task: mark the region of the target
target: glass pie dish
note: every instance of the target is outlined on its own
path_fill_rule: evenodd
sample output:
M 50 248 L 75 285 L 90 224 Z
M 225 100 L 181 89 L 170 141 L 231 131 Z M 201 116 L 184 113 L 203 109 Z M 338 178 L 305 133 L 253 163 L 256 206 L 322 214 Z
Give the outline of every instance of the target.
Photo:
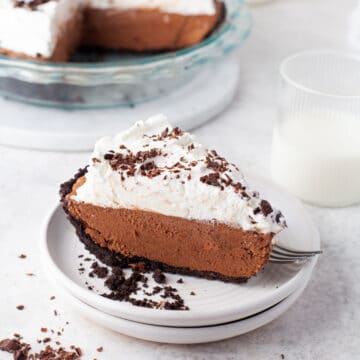
M 244 4 L 244 0 L 224 0 L 226 11 L 225 17 L 211 35 L 198 45 L 178 51 L 158 54 L 137 55 L 114 52 L 103 52 L 91 50 L 83 50 L 74 55 L 73 61 L 69 63 L 54 63 L 14 59 L 4 55 L 0 55 L 0 95 L 7 98 L 44 106 L 74 109 L 83 108 L 97 108 L 124 105 L 128 106 L 159 97 L 172 91 L 191 81 L 203 68 L 227 56 L 244 42 L 250 33 L 252 23 L 250 14 Z

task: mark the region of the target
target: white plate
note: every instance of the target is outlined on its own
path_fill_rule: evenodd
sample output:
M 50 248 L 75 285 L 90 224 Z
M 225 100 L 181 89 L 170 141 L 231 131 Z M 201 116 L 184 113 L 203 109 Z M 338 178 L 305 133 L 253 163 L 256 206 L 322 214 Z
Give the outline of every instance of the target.
M 210 342 L 223 340 L 243 334 L 256 329 L 272 321 L 288 310 L 290 306 L 294 303 L 304 290 L 310 278 L 310 275 L 305 281 L 303 285 L 292 294 L 279 303 L 268 309 L 245 319 L 215 326 L 195 327 L 190 328 L 184 327 L 173 327 L 159 326 L 144 324 L 123 319 L 106 314 L 92 307 L 77 299 L 65 291 L 61 292 L 67 302 L 77 311 L 87 318 L 101 326 L 116 332 L 133 337 L 149 341 L 176 344 L 193 344 Z
M 262 272 L 244 284 L 226 284 L 222 282 L 183 276 L 184 285 L 175 284 L 180 275 L 168 275 L 169 284 L 179 289 L 179 293 L 190 307 L 190 311 L 171 311 L 151 309 L 137 307 L 125 302 L 114 301 L 100 296 L 96 292 L 104 293 L 103 280 L 90 280 L 87 276 L 79 274 L 79 254 L 86 253 L 82 244 L 78 239 L 74 230 L 66 218 L 61 208 L 57 206 L 46 222 L 41 246 L 45 266 L 54 278 L 72 294 L 88 304 L 106 313 L 126 319 L 154 325 L 173 326 L 201 326 L 219 324 L 236 320 L 255 314 L 279 302 L 299 288 L 310 275 L 316 262 L 315 258 L 305 264 L 289 265 L 268 264 Z M 258 190 L 277 207 L 283 210 L 289 227 L 279 235 L 278 242 L 300 249 L 319 249 L 320 241 L 318 232 L 300 202 L 280 189 L 269 181 L 258 177 L 248 176 L 249 182 L 253 188 Z M 96 286 L 94 291 L 88 291 L 85 280 Z M 197 296 L 190 296 L 191 291 L 195 292 Z

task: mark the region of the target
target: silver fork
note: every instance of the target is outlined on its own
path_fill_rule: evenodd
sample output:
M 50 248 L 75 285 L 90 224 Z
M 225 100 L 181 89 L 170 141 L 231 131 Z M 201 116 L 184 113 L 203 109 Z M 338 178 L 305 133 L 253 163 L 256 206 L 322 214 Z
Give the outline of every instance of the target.
M 295 250 L 284 247 L 277 244 L 274 244 L 270 256 L 269 261 L 273 263 L 292 263 L 294 262 L 305 261 L 317 255 L 322 254 L 322 250 L 314 251 L 303 251 Z

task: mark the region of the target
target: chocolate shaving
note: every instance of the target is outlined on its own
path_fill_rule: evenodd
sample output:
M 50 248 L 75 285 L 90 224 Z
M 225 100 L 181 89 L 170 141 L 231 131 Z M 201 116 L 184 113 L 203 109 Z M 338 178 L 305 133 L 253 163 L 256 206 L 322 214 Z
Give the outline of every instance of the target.
M 265 200 L 261 200 L 260 205 L 261 210 L 264 215 L 264 216 L 268 216 L 269 214 L 273 212 L 273 210 L 269 202 Z
M 15 7 L 19 7 L 26 8 L 32 11 L 35 11 L 40 6 L 52 0 L 35 0 L 29 1 L 17 0 L 13 0 L 14 6 Z
M 163 141 L 166 139 L 176 139 L 183 135 L 184 133 L 180 128 L 176 127 L 175 126 L 170 132 L 168 128 L 165 128 L 165 129 L 160 135 L 156 136 L 151 136 L 151 139 L 152 137 L 154 141 Z
M 135 175 L 138 170 L 142 176 L 146 176 L 150 178 L 160 175 L 162 171 L 157 167 L 154 161 L 147 161 L 161 155 L 161 150 L 156 148 L 144 151 L 140 151 L 135 154 L 126 148 L 127 154 L 121 153 L 115 153 L 109 152 L 103 156 L 105 160 L 109 161 L 111 167 L 114 171 L 118 171 L 121 176 L 121 180 L 124 181 L 126 177 L 130 177 Z M 125 149 L 122 146 L 121 149 Z
M 210 173 L 210 174 L 200 177 L 200 181 L 208 185 L 220 187 L 222 191 L 224 188 L 221 184 L 220 175 L 219 173 Z

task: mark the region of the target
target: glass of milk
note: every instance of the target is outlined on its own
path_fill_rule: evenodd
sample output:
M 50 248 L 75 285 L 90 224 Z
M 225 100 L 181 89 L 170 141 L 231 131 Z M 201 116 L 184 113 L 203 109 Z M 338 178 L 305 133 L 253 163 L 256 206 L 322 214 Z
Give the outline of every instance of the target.
M 317 50 L 299 53 L 289 57 L 283 61 L 280 67 L 280 91 L 279 114 L 274 130 L 273 137 L 271 167 L 272 176 L 275 181 L 303 200 L 316 205 L 334 207 L 351 205 L 360 202 L 360 56 L 329 50 Z

